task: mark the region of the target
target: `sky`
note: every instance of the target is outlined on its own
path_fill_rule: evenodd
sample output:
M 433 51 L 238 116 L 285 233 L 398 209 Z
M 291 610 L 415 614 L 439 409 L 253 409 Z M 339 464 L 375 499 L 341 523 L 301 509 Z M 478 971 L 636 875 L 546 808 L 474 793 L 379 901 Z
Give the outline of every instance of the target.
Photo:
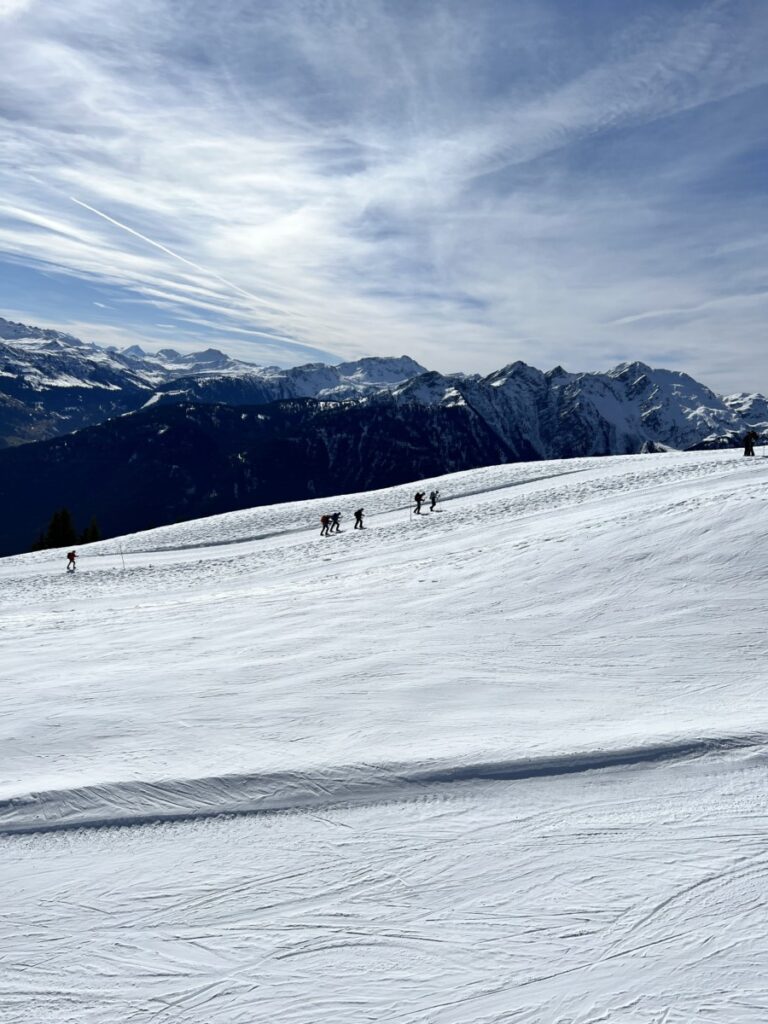
M 210 0 L 0 0 L 0 316 L 69 331 L 90 342 L 188 350 L 214 345 L 251 362 L 285 364 L 407 354 L 433 369 L 485 373 L 519 359 L 544 369 L 602 370 L 628 359 L 686 371 L 721 392 L 768 390 L 768 203 L 768 4 L 763 0 Z

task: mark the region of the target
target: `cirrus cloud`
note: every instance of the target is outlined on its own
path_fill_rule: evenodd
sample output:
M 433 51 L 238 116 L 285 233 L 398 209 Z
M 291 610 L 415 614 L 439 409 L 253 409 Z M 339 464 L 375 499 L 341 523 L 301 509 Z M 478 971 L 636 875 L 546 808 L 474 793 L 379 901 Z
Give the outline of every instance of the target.
M 348 0 L 179 4 L 176 0 L 135 0 L 119 9 L 105 0 L 39 1 L 32 7 L 11 3 L 0 52 L 0 254 L 28 270 L 24 295 L 13 294 L 13 307 L 57 319 L 46 299 L 51 274 L 66 276 L 74 307 L 59 324 L 85 323 L 99 301 L 102 331 L 132 331 L 136 339 L 167 341 L 167 322 L 191 344 L 203 336 L 252 359 L 287 362 L 333 353 L 340 358 L 405 351 L 437 369 L 489 369 L 519 357 L 540 365 L 599 368 L 625 357 L 672 363 L 725 390 L 747 385 L 734 362 L 761 360 L 764 294 L 765 177 L 768 22 L 758 2 L 615 3 L 511 2 Z M 759 369 L 768 388 L 768 358 Z

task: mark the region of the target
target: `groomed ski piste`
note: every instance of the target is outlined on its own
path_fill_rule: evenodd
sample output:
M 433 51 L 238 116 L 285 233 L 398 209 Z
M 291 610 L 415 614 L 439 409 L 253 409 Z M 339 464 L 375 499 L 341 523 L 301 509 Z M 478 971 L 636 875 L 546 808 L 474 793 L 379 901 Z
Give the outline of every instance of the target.
M 254 1024 L 599 1024 L 764 1024 L 768 1017 L 768 660 L 768 459 L 728 452 L 615 457 L 493 467 L 377 492 L 247 510 L 81 547 L 77 572 L 66 574 L 64 550 L 0 559 L 2 715 L 0 722 L 0 1021 L 4 1024 Z M 411 515 L 411 495 L 438 486 L 440 512 Z M 342 511 L 342 534 L 320 538 L 320 514 Z M 366 530 L 352 532 L 352 510 L 364 505 Z

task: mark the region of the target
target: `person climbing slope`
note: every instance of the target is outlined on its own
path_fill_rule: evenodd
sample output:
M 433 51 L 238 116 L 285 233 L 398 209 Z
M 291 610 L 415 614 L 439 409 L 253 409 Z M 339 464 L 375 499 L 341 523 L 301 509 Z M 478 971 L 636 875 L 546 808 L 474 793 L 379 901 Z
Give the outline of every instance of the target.
M 354 529 L 364 529 L 363 521 L 364 511 L 362 507 L 354 512 Z
M 436 507 L 438 501 L 439 495 L 439 491 L 435 489 L 430 492 L 430 511 L 434 511 Z
M 72 551 L 68 552 L 67 555 L 68 562 L 67 567 L 67 572 L 74 572 L 76 569 L 76 559 L 77 557 L 76 553 L 73 549 Z
M 323 515 L 320 517 L 321 525 L 321 536 L 329 536 L 329 529 L 331 521 L 330 517 L 327 515 Z
M 335 511 L 330 517 L 331 522 L 330 527 L 330 533 L 336 532 L 336 533 L 340 532 L 340 513 Z
M 415 509 L 415 514 L 421 514 L 421 506 L 424 500 L 425 496 L 424 492 L 419 491 L 414 495 Z

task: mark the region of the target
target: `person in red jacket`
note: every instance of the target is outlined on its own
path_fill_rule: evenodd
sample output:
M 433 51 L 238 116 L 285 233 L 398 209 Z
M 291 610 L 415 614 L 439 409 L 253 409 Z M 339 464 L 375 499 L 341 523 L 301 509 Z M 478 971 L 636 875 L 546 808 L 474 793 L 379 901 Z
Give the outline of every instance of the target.
M 75 551 L 73 550 L 67 553 L 68 564 L 67 565 L 67 571 L 75 572 L 76 567 L 76 560 L 77 556 Z

